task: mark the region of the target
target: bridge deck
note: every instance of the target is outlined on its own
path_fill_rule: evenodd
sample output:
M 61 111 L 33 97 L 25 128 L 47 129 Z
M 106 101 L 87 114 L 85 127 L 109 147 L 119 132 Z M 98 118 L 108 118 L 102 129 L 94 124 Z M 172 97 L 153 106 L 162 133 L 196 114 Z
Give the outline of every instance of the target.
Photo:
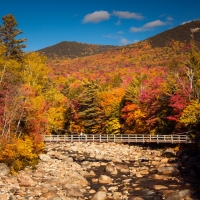
M 149 135 L 86 135 L 82 136 L 78 135 L 45 135 L 44 138 L 44 142 L 108 142 L 127 143 L 195 143 L 198 141 L 190 139 L 188 135 L 153 135 L 155 136 Z

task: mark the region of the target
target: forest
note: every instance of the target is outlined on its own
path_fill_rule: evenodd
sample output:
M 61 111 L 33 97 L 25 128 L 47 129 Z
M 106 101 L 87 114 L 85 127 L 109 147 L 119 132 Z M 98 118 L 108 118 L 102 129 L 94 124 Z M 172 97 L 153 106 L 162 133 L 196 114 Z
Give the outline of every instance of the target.
M 38 154 L 45 150 L 42 139 L 45 134 L 60 134 L 60 130 L 65 129 L 73 133 L 98 134 L 176 134 L 187 133 L 192 137 L 200 136 L 200 56 L 199 49 L 196 45 L 195 40 L 191 40 L 189 44 L 172 40 L 167 43 L 165 47 L 153 47 L 146 41 L 141 42 L 95 55 L 62 60 L 58 58 L 51 59 L 38 52 L 24 52 L 26 39 L 16 39 L 22 32 L 17 28 L 18 24 L 14 16 L 10 14 L 3 17 L 3 23 L 0 27 L 0 153 L 0 162 L 8 163 L 13 173 L 29 165 L 34 167 L 38 161 Z

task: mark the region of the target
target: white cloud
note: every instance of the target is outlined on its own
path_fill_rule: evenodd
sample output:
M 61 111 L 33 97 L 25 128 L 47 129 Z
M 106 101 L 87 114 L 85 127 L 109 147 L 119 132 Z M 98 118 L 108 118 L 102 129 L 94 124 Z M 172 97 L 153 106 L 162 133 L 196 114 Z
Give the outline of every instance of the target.
M 140 40 L 135 39 L 133 42 L 134 43 L 136 43 L 140 41 Z
M 159 20 L 157 20 L 147 23 L 142 27 L 147 28 L 149 29 L 150 27 L 150 29 L 156 27 L 166 25 L 166 23 Z
M 144 27 L 139 28 L 135 27 L 131 27 L 130 30 L 130 32 L 143 32 L 147 30 L 148 29 L 142 28 Z
M 116 33 L 122 35 L 124 32 L 123 31 L 119 31 Z
M 117 39 L 121 36 L 113 34 L 107 34 L 109 35 L 105 35 L 102 37 L 113 39 Z
M 138 28 L 136 27 L 131 27 L 130 30 L 132 32 L 142 32 L 146 31 L 151 30 L 156 27 L 163 26 L 167 24 L 168 23 L 158 20 L 154 20 L 156 21 L 149 22 L 144 25 L 143 26 Z
M 114 24 L 116 25 L 120 25 L 121 24 L 121 20 L 119 20 Z
M 133 42 L 121 36 L 121 34 L 124 34 L 122 33 L 124 32 L 121 31 L 117 32 L 117 34 L 112 34 L 106 35 L 103 37 L 113 39 L 118 41 L 120 45 L 125 45 L 133 43 Z
M 130 41 L 125 38 L 121 38 L 120 41 L 120 42 L 122 45 L 126 45 L 130 43 Z
M 140 14 L 136 13 L 127 11 L 113 11 L 112 15 L 113 14 L 115 16 L 120 17 L 118 18 L 131 19 L 135 19 L 139 20 L 145 18 Z
M 185 25 L 184 24 L 192 22 L 192 20 L 188 21 L 185 21 L 181 23 L 181 25 Z
M 173 21 L 174 19 L 171 17 L 170 17 L 165 18 L 169 21 Z
M 126 45 L 139 42 L 140 40 L 135 39 L 134 41 L 131 41 L 125 38 L 121 38 L 120 41 L 121 46 L 122 45 Z
M 107 20 L 110 18 L 110 14 L 106 11 L 95 11 L 95 12 L 85 15 L 84 19 L 82 20 L 84 24 L 85 23 L 91 23 L 89 22 L 94 23 L 98 23 L 102 21 Z

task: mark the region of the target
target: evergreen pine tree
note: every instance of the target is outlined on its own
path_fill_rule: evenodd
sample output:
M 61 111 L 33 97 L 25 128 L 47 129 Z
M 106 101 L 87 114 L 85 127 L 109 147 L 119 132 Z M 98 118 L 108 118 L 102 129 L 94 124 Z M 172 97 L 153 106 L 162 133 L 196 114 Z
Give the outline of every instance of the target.
M 6 51 L 5 56 L 8 58 L 19 59 L 22 57 L 23 53 L 22 48 L 25 48 L 26 46 L 27 45 L 23 44 L 26 40 L 27 39 L 16 39 L 16 35 L 17 36 L 23 32 L 15 27 L 19 26 L 15 18 L 12 14 L 5 15 L 7 16 L 2 17 L 3 23 L 3 25 L 0 25 L 0 42 L 4 44 L 6 48 Z
M 84 129 L 85 129 L 85 133 L 93 134 L 97 134 L 101 133 L 103 124 L 103 110 L 100 106 L 97 99 L 97 94 L 99 91 L 99 86 L 93 83 L 86 83 L 84 86 L 85 89 L 83 93 L 82 98 L 80 101 L 80 112 L 78 113 L 79 117 L 80 120 L 83 121 Z

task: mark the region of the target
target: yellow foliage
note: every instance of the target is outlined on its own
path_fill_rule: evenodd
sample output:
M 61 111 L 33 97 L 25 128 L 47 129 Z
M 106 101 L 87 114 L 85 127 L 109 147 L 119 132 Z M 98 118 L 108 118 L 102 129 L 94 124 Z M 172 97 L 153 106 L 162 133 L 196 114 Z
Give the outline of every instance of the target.
M 4 55 L 6 51 L 6 47 L 1 43 L 0 44 L 0 56 L 4 56 Z
M 21 138 L 16 139 L 15 143 L 17 148 L 16 149 L 18 154 L 17 156 L 18 158 L 22 157 L 32 159 L 37 158 L 37 156 L 34 152 L 33 154 L 33 142 L 30 137 L 26 136 L 23 141 Z
M 105 130 L 106 134 L 112 134 L 112 135 L 116 134 L 120 134 L 120 130 L 121 126 L 119 122 L 119 119 L 115 118 L 112 118 L 106 122 L 105 126 Z
M 103 108 L 105 112 L 106 116 L 118 117 L 120 108 L 120 104 L 125 94 L 125 92 L 123 88 L 117 88 L 115 89 L 111 90 L 113 91 L 104 92 L 101 97 L 100 96 L 101 101 L 100 103 Z
M 47 99 L 48 103 L 49 107 L 50 106 L 47 112 L 47 116 L 50 127 L 50 131 L 56 131 L 60 128 L 64 128 L 63 127 L 65 121 L 65 117 L 66 105 L 67 101 L 65 96 L 58 91 L 57 89 L 53 88 L 50 89 L 50 90 L 46 92 L 45 97 Z
M 46 82 L 48 74 L 50 71 L 50 69 L 45 65 L 46 59 L 44 56 L 38 54 L 38 53 L 32 52 L 34 53 L 27 53 L 24 58 L 24 63 L 23 78 L 25 82 L 39 91 L 43 88 L 45 82 Z
M 200 105 L 197 100 L 192 100 L 190 104 L 185 108 L 180 118 L 180 122 L 185 124 L 185 126 L 187 126 L 193 124 L 193 125 L 199 121 L 200 119 Z
M 38 157 L 37 152 L 38 154 L 40 153 L 44 150 L 44 146 L 43 143 L 35 144 L 32 138 L 28 136 L 24 136 L 23 138 L 19 138 L 11 137 L 13 138 L 9 141 L 6 141 L 2 139 L 0 141 L 0 153 L 1 151 L 0 158 L 0 162 L 3 162 L 7 164 L 10 168 L 12 173 L 14 173 L 20 170 L 29 165 L 31 165 L 33 168 L 35 164 L 37 164 Z
M 181 146 L 182 145 L 178 144 L 172 149 L 176 152 L 178 152 L 180 150 Z
M 75 132 L 80 133 L 81 131 L 84 132 L 84 131 L 80 126 L 75 124 L 74 122 L 70 122 L 70 126 L 69 129 L 71 132 Z
M 50 126 L 50 130 L 53 131 L 57 131 L 58 129 L 63 127 L 65 118 L 64 117 L 64 111 L 66 111 L 62 108 L 60 107 L 54 108 L 56 107 L 51 107 L 50 109 L 49 107 L 48 114 L 48 119 Z

